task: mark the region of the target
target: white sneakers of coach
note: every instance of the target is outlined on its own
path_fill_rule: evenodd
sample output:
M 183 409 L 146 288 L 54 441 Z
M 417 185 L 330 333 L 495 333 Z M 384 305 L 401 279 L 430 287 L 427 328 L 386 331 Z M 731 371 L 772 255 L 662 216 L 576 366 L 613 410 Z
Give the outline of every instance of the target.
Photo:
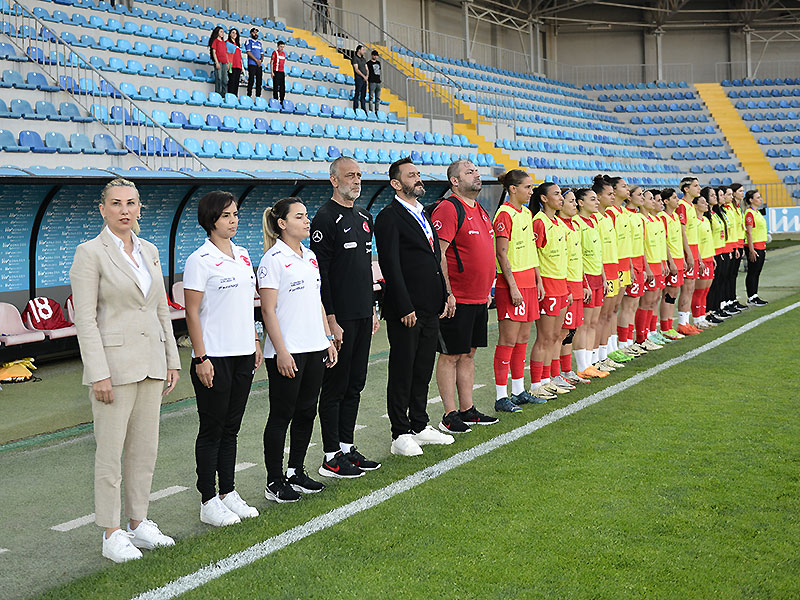
M 217 527 L 235 524 L 240 522 L 240 517 L 226 506 L 218 496 L 216 496 L 204 504 L 201 504 L 200 515 L 201 522 Z
M 422 448 L 420 446 L 414 439 L 413 434 L 402 434 L 392 441 L 391 448 L 391 453 L 395 455 L 406 456 L 418 456 L 423 454 Z
M 155 522 L 145 518 L 134 530 L 130 529 L 130 523 L 127 527 L 127 532 L 132 535 L 131 542 L 136 548 L 151 550 L 156 547 L 163 547 L 176 545 L 174 539 L 162 533 Z
M 259 513 L 257 509 L 249 505 L 239 496 L 238 492 L 234 490 L 221 498 L 221 502 L 232 512 L 237 515 L 240 519 L 258 517 Z
M 412 435 L 413 440 L 419 445 L 434 444 L 448 445 L 454 443 L 454 437 L 451 435 L 443 433 L 429 425 L 420 432 Z
M 102 534 L 103 538 L 102 547 L 102 556 L 111 560 L 116 563 L 120 563 L 141 558 L 143 553 L 132 544 L 133 534 L 119 529 L 112 533 L 110 537 L 106 538 L 105 533 Z

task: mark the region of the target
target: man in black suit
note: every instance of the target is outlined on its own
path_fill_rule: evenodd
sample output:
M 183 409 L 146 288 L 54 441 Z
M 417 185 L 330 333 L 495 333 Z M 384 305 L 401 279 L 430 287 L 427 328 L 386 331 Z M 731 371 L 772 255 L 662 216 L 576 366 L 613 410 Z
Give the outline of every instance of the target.
M 440 264 L 441 254 L 438 237 L 419 200 L 426 193 L 419 170 L 408 157 L 394 162 L 389 169 L 390 184 L 396 193 L 394 201 L 379 213 L 375 222 L 375 233 L 380 267 L 386 284 L 383 304 L 382 315 L 386 321 L 390 349 L 387 388 L 387 405 L 393 439 L 391 453 L 405 456 L 422 455 L 421 446 L 427 444 L 452 444 L 454 438 L 429 426 L 426 410 L 428 387 L 433 372 L 439 329 L 439 319 L 445 309 L 447 291 Z

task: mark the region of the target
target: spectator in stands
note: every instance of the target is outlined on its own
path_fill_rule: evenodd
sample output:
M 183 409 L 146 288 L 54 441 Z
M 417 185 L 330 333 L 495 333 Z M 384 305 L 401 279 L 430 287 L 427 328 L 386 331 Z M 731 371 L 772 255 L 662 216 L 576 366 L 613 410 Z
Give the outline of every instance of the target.
M 279 503 L 298 501 L 301 497 L 298 492 L 315 493 L 323 490 L 325 485 L 310 478 L 303 467 L 311 436 L 325 367 L 332 368 L 337 362 L 337 351 L 326 318 L 320 295 L 320 271 L 315 253 L 301 243 L 309 236 L 310 224 L 306 209 L 298 197 L 280 199 L 272 208 L 266 208 L 263 217 L 264 256 L 258 268 L 258 282 L 261 299 L 261 310 L 268 336 L 265 342 L 265 355 L 269 384 L 269 415 L 264 432 L 264 451 L 267 474 L 266 498 Z M 291 424 L 291 434 L 287 472 L 282 470 L 286 433 Z
M 262 363 L 262 354 L 257 332 L 254 327 L 253 312 L 256 282 L 248 251 L 232 242 L 238 227 L 238 209 L 234 196 L 228 192 L 212 191 L 200 198 L 198 206 L 198 222 L 208 235 L 206 241 L 187 258 L 183 278 L 186 308 L 186 321 L 193 348 L 190 374 L 196 397 L 199 425 L 195 448 L 197 487 L 201 494 L 200 520 L 216 527 L 236 523 L 245 518 L 258 516 L 258 511 L 243 500 L 233 486 L 237 449 L 237 438 L 255 371 Z
M 137 189 L 132 182 L 118 178 L 103 187 L 99 207 L 105 226 L 97 237 L 78 246 L 70 272 L 77 332 L 83 366 L 83 384 L 89 386 L 96 442 L 95 469 L 95 522 L 104 529 L 102 555 L 117 563 L 142 557 L 141 549 L 173 545 L 175 540 L 163 534 L 147 516 L 152 479 L 157 454 L 161 397 L 173 390 L 179 378 L 180 361 L 171 323 L 158 252 L 154 245 L 137 237 L 141 205 Z M 125 532 L 120 527 L 120 486 L 123 480 L 121 464 L 124 452 L 125 512 L 129 520 Z
M 408 157 L 392 163 L 389 170 L 390 184 L 396 193 L 394 200 L 380 212 L 375 221 L 375 233 L 380 266 L 386 285 L 382 312 L 385 319 L 390 347 L 387 386 L 387 405 L 392 437 L 391 452 L 398 455 L 415 456 L 422 454 L 421 444 L 451 444 L 455 439 L 427 425 L 429 419 L 426 411 L 428 387 L 433 369 L 439 332 L 439 318 L 445 308 L 446 289 L 440 266 L 441 252 L 438 236 L 419 201 L 425 194 L 425 188 L 418 169 Z
M 243 64 L 240 44 L 241 46 L 239 31 L 235 28 L 231 28 L 228 34 L 227 47 L 227 51 L 230 58 L 231 66 L 230 72 L 227 84 L 227 92 L 238 96 L 239 83 L 243 68 Z
M 251 96 L 255 86 L 255 96 L 260 98 L 262 85 L 262 67 L 263 47 L 262 42 L 258 39 L 259 35 L 259 28 L 253 27 L 250 31 L 250 38 L 245 41 L 244 46 L 248 59 L 248 74 L 247 95 Z
M 368 72 L 368 96 L 370 108 L 373 112 L 377 112 L 380 106 L 381 84 L 381 64 L 378 58 L 378 52 L 374 49 L 371 53 L 371 60 L 367 62 Z
M 338 351 L 339 360 L 335 367 L 325 371 L 319 405 L 324 457 L 319 470 L 320 475 L 335 478 L 353 478 L 363 475 L 364 471 L 378 469 L 381 465 L 364 457 L 354 446 L 354 434 L 361 393 L 366 382 L 371 339 L 379 326 L 373 301 L 372 249 L 372 218 L 369 212 L 354 205 L 361 192 L 361 171 L 358 163 L 351 158 L 339 157 L 330 165 L 330 180 L 333 187 L 333 197 L 318 210 L 311 224 L 311 248 L 318 259 L 321 282 L 321 295 L 329 327 Z
M 284 41 L 278 41 L 276 49 L 271 56 L 270 65 L 273 82 L 273 98 L 279 100 L 282 105 L 285 97 L 285 71 L 286 55 L 284 51 L 285 45 Z
M 354 70 L 355 92 L 353 100 L 353 110 L 360 108 L 366 112 L 366 95 L 368 83 L 368 72 L 366 60 L 364 59 L 365 47 L 359 44 L 356 48 L 351 61 Z
M 443 431 L 458 433 L 470 432 L 470 425 L 488 425 L 497 423 L 499 419 L 480 413 L 473 404 L 474 358 L 477 347 L 487 347 L 488 306 L 495 275 L 494 231 L 490 218 L 477 200 L 483 185 L 477 168 L 470 160 L 458 160 L 448 166 L 447 175 L 451 186 L 449 195 L 438 203 L 432 213 L 433 225 L 438 234 L 441 251 L 441 269 L 447 285 L 447 298 L 445 316 L 440 322 L 436 378 L 444 409 L 444 413 L 439 428 Z M 455 410 L 456 393 L 458 393 L 459 411 Z
M 216 26 L 209 38 L 209 49 L 211 57 L 215 67 L 215 91 L 224 97 L 227 91 L 227 87 L 230 65 L 225 38 L 225 33 L 222 26 Z

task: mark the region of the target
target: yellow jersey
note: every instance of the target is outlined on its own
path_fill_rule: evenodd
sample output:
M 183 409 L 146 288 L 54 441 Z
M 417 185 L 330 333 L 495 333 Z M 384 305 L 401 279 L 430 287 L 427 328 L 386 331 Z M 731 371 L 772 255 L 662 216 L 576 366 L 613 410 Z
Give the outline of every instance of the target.
M 577 223 L 581 234 L 581 245 L 583 264 L 583 270 L 586 274 L 600 276 L 603 268 L 603 257 L 602 253 L 603 249 L 600 227 L 597 220 L 592 217 L 588 219 L 581 216 L 577 216 L 573 219 L 573 223 Z
M 616 232 L 612 218 L 606 213 L 598 218 L 598 225 L 601 237 L 602 245 L 602 260 L 604 264 L 613 265 L 617 265 L 619 261 L 618 252 L 618 246 L 616 236 Z
M 644 242 L 645 258 L 648 263 L 659 263 L 667 260 L 666 230 L 663 221 L 657 217 L 653 217 L 648 215 L 642 215 L 644 227 Z
M 613 206 L 606 209 L 606 215 L 611 217 L 616 235 L 617 251 L 617 261 L 622 272 L 630 268 L 631 246 L 632 245 L 631 234 L 631 225 L 627 210 Z
M 685 198 L 680 200 L 677 210 L 682 223 L 685 224 L 686 234 L 687 241 L 689 245 L 698 245 L 697 223 L 695 207 L 693 203 L 688 201 Z
M 538 212 L 533 218 L 533 226 L 539 261 L 539 270 L 545 290 L 545 296 L 555 296 L 568 295 L 566 282 L 568 263 L 567 238 L 567 226 L 557 217 L 551 219 L 543 212 Z
M 711 224 L 707 218 L 703 217 L 697 217 L 696 214 L 690 215 L 687 221 L 694 219 L 695 221 L 697 235 L 699 256 L 701 260 L 715 256 L 715 244 L 712 232 Z
M 682 231 L 680 219 L 675 211 L 671 214 L 664 212 L 658 214 L 664 224 L 666 235 L 666 241 L 669 252 L 673 260 L 683 260 L 684 254 Z
M 566 228 L 567 256 L 567 273 L 566 278 L 568 282 L 583 282 L 583 260 L 581 244 L 582 233 L 577 222 L 578 216 L 571 218 L 560 217 Z
M 728 234 L 726 237 L 726 223 L 723 222 L 723 218 L 719 216 L 716 212 L 712 211 L 711 228 L 711 232 L 714 245 L 714 254 L 717 255 L 721 254 L 726 251 L 728 243 L 728 238 L 730 233 L 730 229 L 727 230 Z
M 645 244 L 644 237 L 645 217 L 643 214 L 631 209 L 626 209 L 627 215 L 630 225 L 631 246 L 630 257 L 640 257 L 645 255 Z
M 753 208 L 749 207 L 745 213 L 744 220 L 745 224 L 751 225 L 751 239 L 753 243 L 754 249 L 765 249 L 768 236 L 768 230 L 766 221 L 761 213 Z
M 536 286 L 534 269 L 539 266 L 538 254 L 533 235 L 533 217 L 529 209 L 524 206 L 519 211 L 512 205 L 506 202 L 499 207 L 493 221 L 493 226 L 495 233 L 495 240 L 500 237 L 508 238 L 508 247 L 507 256 L 518 288 L 530 288 Z M 504 277 L 498 276 L 496 283 L 502 287 L 508 286 Z M 496 262 L 498 275 L 502 273 L 499 262 Z

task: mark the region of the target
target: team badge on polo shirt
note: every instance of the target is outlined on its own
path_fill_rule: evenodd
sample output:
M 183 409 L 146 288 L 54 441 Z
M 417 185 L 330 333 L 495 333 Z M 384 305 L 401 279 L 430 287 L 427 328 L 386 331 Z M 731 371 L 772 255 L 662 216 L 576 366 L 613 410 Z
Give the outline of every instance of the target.
M 323 239 L 323 233 L 319 230 L 315 230 L 312 234 L 312 239 L 313 241 L 318 243 L 319 242 Z

